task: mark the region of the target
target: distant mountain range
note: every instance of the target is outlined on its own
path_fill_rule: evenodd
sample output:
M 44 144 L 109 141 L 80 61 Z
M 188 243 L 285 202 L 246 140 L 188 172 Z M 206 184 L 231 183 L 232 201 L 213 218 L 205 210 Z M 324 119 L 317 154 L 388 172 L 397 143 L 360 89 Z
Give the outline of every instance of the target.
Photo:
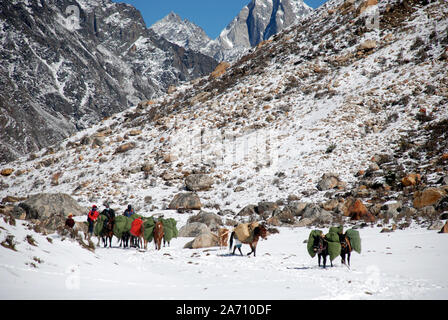
M 217 64 L 214 59 L 192 50 L 187 50 L 166 40 L 147 28 L 139 11 L 130 5 L 104 0 L 8 1 L 0 1 L 0 81 L 1 85 L 0 98 L 0 163 L 33 152 L 62 140 L 77 131 L 88 127 L 106 117 L 135 105 L 142 100 L 152 99 L 164 93 L 170 85 L 204 76 L 213 71 Z
M 301 0 L 253 0 L 247 5 L 240 12 L 221 33 L 219 37 L 213 40 L 208 37 L 202 28 L 185 19 L 172 12 L 164 18 L 154 24 L 150 28 L 158 34 L 170 41 L 180 46 L 193 50 L 198 51 L 219 61 L 225 60 L 230 61 L 235 60 L 248 50 L 295 23 L 312 12 L 312 8 L 307 5 Z

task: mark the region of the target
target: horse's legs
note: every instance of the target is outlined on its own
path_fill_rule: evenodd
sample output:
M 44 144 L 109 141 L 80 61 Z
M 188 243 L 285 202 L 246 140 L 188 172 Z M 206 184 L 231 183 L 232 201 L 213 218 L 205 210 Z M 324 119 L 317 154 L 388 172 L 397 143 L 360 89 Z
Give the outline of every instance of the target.
M 342 264 L 346 264 L 345 260 L 346 260 L 345 256 L 346 256 L 345 252 L 341 252 L 341 262 Z
M 321 256 L 322 255 L 318 254 L 318 265 L 320 268 L 321 264 Z
M 323 268 L 326 268 L 326 256 L 324 253 L 323 258 Z
M 348 262 L 348 266 L 350 266 L 350 258 L 351 254 L 349 251 L 347 256 Z
M 254 250 L 252 244 L 249 244 L 251 249 L 251 251 L 247 254 L 249 257 L 250 253 L 251 255 Z

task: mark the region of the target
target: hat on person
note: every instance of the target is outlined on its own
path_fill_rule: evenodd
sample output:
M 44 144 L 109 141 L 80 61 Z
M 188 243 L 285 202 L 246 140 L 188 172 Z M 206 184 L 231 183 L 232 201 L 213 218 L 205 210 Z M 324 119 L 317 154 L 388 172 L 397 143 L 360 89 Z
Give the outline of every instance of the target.
M 70 213 L 69 212 L 68 217 L 73 217 L 73 215 L 74 214 Z

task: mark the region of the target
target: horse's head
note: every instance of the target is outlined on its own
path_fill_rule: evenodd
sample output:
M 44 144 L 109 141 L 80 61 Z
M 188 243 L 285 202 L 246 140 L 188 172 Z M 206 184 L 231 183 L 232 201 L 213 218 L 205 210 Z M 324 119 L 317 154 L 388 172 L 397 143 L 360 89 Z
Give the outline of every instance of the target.
M 321 236 L 317 236 L 314 238 L 313 249 L 314 252 L 320 254 L 326 249 L 327 245 L 323 235 L 319 235 Z
M 260 236 L 264 239 L 267 239 L 267 228 L 263 225 L 258 225 L 254 230 L 254 235 L 256 235 Z

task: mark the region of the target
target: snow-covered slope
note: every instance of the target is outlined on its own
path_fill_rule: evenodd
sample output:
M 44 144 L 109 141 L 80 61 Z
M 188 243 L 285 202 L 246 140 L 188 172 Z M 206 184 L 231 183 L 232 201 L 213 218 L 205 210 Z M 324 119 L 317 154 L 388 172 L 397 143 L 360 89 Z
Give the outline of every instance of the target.
M 362 254 L 353 253 L 350 270 L 336 259 L 333 268 L 322 269 L 317 266 L 317 258 L 313 259 L 308 255 L 304 241 L 308 238 L 309 229 L 303 228 L 292 229 L 280 227 L 280 232 L 259 243 L 256 257 L 236 256 L 229 255 L 227 248 L 183 249 L 183 245 L 191 238 L 175 238 L 170 245 L 157 252 L 151 245 L 145 253 L 134 249 L 119 248 L 115 238 L 112 248 L 98 248 L 93 252 L 81 248 L 77 243 L 54 234 L 43 236 L 27 229 L 25 224 L 20 221 L 14 228 L 0 220 L 0 236 L 13 233 L 17 252 L 0 246 L 0 276 L 2 280 L 0 299 L 45 299 L 63 300 L 67 299 L 170 300 L 235 300 L 251 298 L 256 300 L 311 299 L 446 299 L 448 295 L 448 282 L 445 268 L 447 261 L 444 251 L 448 243 L 448 238 L 417 227 L 391 234 L 380 234 L 378 228 L 360 229 L 363 247 Z M 37 245 L 31 245 L 25 240 L 30 235 Z M 250 249 L 244 244 L 243 253 Z

